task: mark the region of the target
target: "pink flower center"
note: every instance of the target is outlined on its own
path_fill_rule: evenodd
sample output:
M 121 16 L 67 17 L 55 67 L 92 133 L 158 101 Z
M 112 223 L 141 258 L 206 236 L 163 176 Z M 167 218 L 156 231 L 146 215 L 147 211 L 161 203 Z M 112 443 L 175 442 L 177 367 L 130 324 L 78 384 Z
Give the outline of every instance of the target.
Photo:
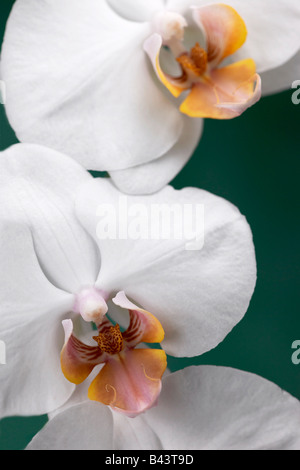
M 167 364 L 165 352 L 161 349 L 143 348 L 135 348 L 142 343 L 160 343 L 164 337 L 164 331 L 159 321 L 150 313 L 138 307 L 128 300 L 122 291 L 112 301 L 116 305 L 128 311 L 130 316 L 130 323 L 126 331 L 121 332 L 119 324 L 113 325 L 103 312 L 107 307 L 106 302 L 98 290 L 94 289 L 87 289 L 78 296 L 76 306 L 79 313 L 102 319 L 97 324 L 98 334 L 92 338 L 98 344 L 94 346 L 87 345 L 73 334 L 73 320 L 64 320 L 63 324 L 65 331 L 65 344 L 61 353 L 61 366 L 66 379 L 77 385 L 85 381 L 96 366 L 103 364 L 102 368 L 89 387 L 88 396 L 91 400 L 100 402 L 130 416 L 134 416 L 153 406 L 156 402 L 161 390 L 161 379 Z M 96 307 L 104 305 L 102 299 L 105 303 L 105 308 L 96 314 L 91 314 L 95 309 L 86 309 L 91 303 L 91 298 Z

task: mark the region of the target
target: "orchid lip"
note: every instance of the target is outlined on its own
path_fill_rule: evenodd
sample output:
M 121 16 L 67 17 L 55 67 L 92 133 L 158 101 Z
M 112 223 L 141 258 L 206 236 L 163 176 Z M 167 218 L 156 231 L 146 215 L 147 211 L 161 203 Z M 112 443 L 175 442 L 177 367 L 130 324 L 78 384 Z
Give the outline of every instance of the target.
M 189 52 L 184 45 L 184 29 L 187 25 L 185 21 L 167 11 L 155 22 L 156 32 L 145 41 L 144 48 L 151 61 L 158 78 L 175 98 L 181 96 L 183 92 L 188 91 L 179 109 L 184 114 L 190 117 L 198 118 L 231 119 L 240 115 L 259 100 L 261 96 L 260 78 L 256 72 L 256 64 L 251 58 L 236 62 L 229 66 L 222 66 L 224 60 L 239 50 L 245 42 L 247 37 L 247 28 L 243 19 L 234 8 L 224 4 L 213 4 L 193 8 L 192 13 L 193 19 L 199 30 L 199 39 L 204 34 L 205 44 L 205 49 L 200 46 L 200 40 Z M 160 53 L 163 46 L 167 46 L 170 53 L 180 66 L 181 74 L 177 75 L 165 73 L 161 61 L 162 57 Z
M 77 385 L 85 381 L 97 365 L 105 364 L 90 385 L 88 395 L 91 400 L 100 402 L 116 410 L 129 416 L 136 416 L 152 406 L 156 403 L 161 390 L 161 379 L 167 365 L 165 352 L 160 349 L 145 349 L 135 348 L 142 343 L 160 343 L 164 337 L 164 331 L 159 321 L 150 313 L 138 307 L 127 299 L 124 292 L 119 292 L 112 301 L 118 306 L 129 311 L 130 321 L 128 328 L 122 333 L 118 324 L 113 325 L 105 314 L 98 326 L 98 335 L 92 338 L 98 344 L 92 347 L 84 343 L 73 334 L 73 325 L 72 320 L 65 320 L 63 324 L 65 332 L 65 344 L 61 353 L 61 362 L 62 370 L 67 380 Z M 86 306 L 86 299 L 90 292 L 98 298 L 100 292 L 85 290 L 80 299 Z

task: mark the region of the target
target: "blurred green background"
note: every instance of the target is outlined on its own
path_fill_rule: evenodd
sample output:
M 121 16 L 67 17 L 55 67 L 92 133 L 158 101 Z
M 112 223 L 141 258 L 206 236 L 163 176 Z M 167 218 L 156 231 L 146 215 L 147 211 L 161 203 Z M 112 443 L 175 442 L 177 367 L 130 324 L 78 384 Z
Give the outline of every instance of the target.
M 294 365 L 291 360 L 293 340 L 300 339 L 299 285 L 300 258 L 299 253 L 299 234 L 300 230 L 299 211 L 300 127 L 300 106 L 293 105 L 291 100 L 292 90 L 265 98 L 239 118 L 231 121 L 206 121 L 204 135 L 193 157 L 173 183 L 176 188 L 191 186 L 202 188 L 225 198 L 235 204 L 246 217 L 252 228 L 256 250 L 258 267 L 258 282 L 249 310 L 244 318 L 217 348 L 193 360 L 169 358 L 169 367 L 174 370 L 190 365 L 207 364 L 229 366 L 258 374 L 272 381 L 300 400 L 300 365 Z M 0 450 L 22 450 L 45 423 L 47 418 L 43 416 L 26 418 L 6 418 L 0 422 Z M 4 107 L 0 104 L 0 151 L 17 142 L 16 138 L 6 119 Z M 14 0 L 1 1 L 0 12 L 0 33 L 2 42 L 5 24 Z

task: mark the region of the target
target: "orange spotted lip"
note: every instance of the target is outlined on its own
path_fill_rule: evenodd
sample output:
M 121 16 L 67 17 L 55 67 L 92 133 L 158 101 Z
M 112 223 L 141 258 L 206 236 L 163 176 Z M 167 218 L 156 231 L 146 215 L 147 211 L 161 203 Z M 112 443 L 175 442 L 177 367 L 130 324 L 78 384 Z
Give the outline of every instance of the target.
M 61 364 L 62 370 L 67 380 L 77 385 L 85 381 L 97 365 L 105 364 L 89 387 L 88 396 L 91 400 L 98 401 L 130 416 L 134 416 L 153 406 L 161 392 L 161 379 L 167 366 L 166 353 L 160 349 L 134 349 L 141 343 L 160 343 L 164 337 L 164 331 L 160 323 L 155 316 L 131 303 L 122 291 L 113 300 L 118 305 L 129 310 L 130 318 L 130 323 L 126 331 L 122 332 L 118 324 L 114 325 L 105 317 L 103 322 L 98 327 L 98 335 L 93 337 L 97 345 L 91 346 L 85 344 L 73 334 L 73 324 L 70 319 L 63 322 L 66 337 L 64 346 L 61 353 Z

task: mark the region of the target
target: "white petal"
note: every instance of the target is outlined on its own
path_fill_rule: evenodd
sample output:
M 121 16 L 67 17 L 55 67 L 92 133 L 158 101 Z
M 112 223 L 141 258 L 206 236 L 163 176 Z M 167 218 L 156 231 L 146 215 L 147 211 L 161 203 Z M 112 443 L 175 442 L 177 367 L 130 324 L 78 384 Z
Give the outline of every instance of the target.
M 245 219 L 236 208 L 225 200 L 199 189 L 187 188 L 177 192 L 170 186 L 151 196 L 125 196 L 113 187 L 109 181 L 98 179 L 85 187 L 78 198 L 77 213 L 80 220 L 98 244 L 102 262 L 99 279 L 96 284 L 99 288 L 111 293 L 124 290 L 127 296 L 157 317 L 161 323 L 166 333 L 163 346 L 167 353 L 177 356 L 191 356 L 198 355 L 216 346 L 242 318 L 248 307 L 256 281 L 256 265 L 251 231 Z M 157 212 L 153 212 L 156 208 L 165 210 L 165 223 L 171 217 L 165 233 Z M 199 235 L 199 241 L 192 251 L 187 240 Z M 202 210 L 204 210 L 204 246 L 200 245 L 203 229 Z M 172 219 L 171 208 L 177 213 L 178 219 Z
M 119 413 L 113 413 L 114 429 L 114 448 L 117 450 L 163 450 L 163 445 L 160 441 L 157 431 L 157 427 L 161 424 L 159 420 L 152 429 L 144 420 L 143 417 L 139 416 L 133 419 Z M 184 449 L 180 445 L 177 449 Z M 176 423 L 176 430 L 178 427 L 178 423 Z M 147 413 L 149 413 L 148 409 Z
M 166 9 L 170 11 L 175 11 L 181 14 L 186 15 L 192 5 L 196 5 L 198 6 L 199 1 L 201 2 L 201 0 L 193 0 L 167 0 L 166 3 Z
M 257 71 L 260 73 L 276 68 L 283 64 L 293 57 L 300 47 L 299 33 L 300 23 L 300 4 L 298 0 L 278 0 L 275 2 L 272 0 L 250 0 L 246 1 L 236 0 L 226 0 L 225 3 L 233 7 L 241 16 L 244 20 L 248 30 L 248 37 L 245 44 L 238 53 L 234 56 L 235 60 L 246 58 L 253 58 L 257 65 Z M 219 0 L 168 0 L 167 4 L 167 8 L 184 14 L 189 11 L 190 6 L 201 6 L 214 3 L 220 3 Z
M 108 4 L 112 7 L 114 11 L 123 17 L 129 20 L 136 21 L 151 21 L 156 12 L 164 9 L 164 0 L 122 0 L 120 3 L 120 0 L 107 0 Z
M 265 72 L 261 75 L 262 81 L 262 91 L 264 95 L 268 95 L 273 93 L 277 93 L 291 88 L 293 83 L 297 80 L 300 80 L 300 52 L 298 52 L 293 58 L 283 65 L 275 69 Z
M 149 194 L 160 190 L 176 176 L 191 157 L 200 139 L 203 129 L 203 120 L 198 119 L 194 119 L 184 116 L 184 127 L 180 138 L 173 148 L 162 157 L 146 164 L 124 170 L 110 172 L 110 175 L 115 184 L 122 192 L 130 194 Z
M 236 56 L 237 60 L 240 58 L 250 57 L 254 59 L 256 63 L 258 74 L 280 66 L 293 57 L 300 47 L 299 33 L 300 23 L 300 3 L 296 0 L 279 0 L 275 2 L 272 0 L 265 0 L 262 2 L 259 0 L 244 2 L 237 0 L 231 0 L 227 2 L 236 9 L 246 22 L 248 33 L 248 38 L 245 44 Z
M 142 45 L 151 32 L 150 24 L 130 22 L 120 17 L 102 0 L 54 0 L 50 1 L 17 0 L 8 21 L 2 53 L 1 72 L 6 85 L 6 110 L 10 122 L 20 141 L 42 144 L 71 156 L 89 170 L 107 171 L 127 168 L 146 162 L 164 155 L 177 141 L 181 134 L 183 120 L 178 108 L 162 93 Z
M 70 310 L 74 301 L 73 296 L 62 291 L 51 285 L 42 272 L 37 259 L 31 234 L 29 228 L 16 224 L 4 224 L 1 220 L 0 233 L 0 338 L 6 345 L 6 365 L 0 367 L 0 416 L 44 414 L 61 405 L 66 401 L 72 392 L 74 387 L 64 379 L 60 366 L 60 351 L 63 345 L 64 338 L 61 320 Z
M 149 441 L 152 449 L 187 450 L 300 450 L 300 402 L 274 384 L 256 375 L 228 368 L 212 366 L 200 366 L 188 368 L 170 375 L 164 379 L 162 393 L 157 407 L 149 411 L 144 415 L 135 419 L 134 424 L 124 417 L 118 418 L 115 446 L 119 449 L 133 449 L 131 439 L 132 428 L 138 437 L 140 448 L 148 449 Z M 149 438 L 149 428 L 152 432 Z
M 101 404 L 92 402 L 87 402 L 72 407 L 58 415 L 47 423 L 43 429 L 35 436 L 27 448 L 27 450 L 113 450 L 113 422 L 112 413 L 109 408 Z
M 0 221 L 4 219 L 17 222 L 30 228 L 33 235 L 35 247 L 40 264 L 49 280 L 56 286 L 73 293 L 84 286 L 93 284 L 97 276 L 99 269 L 98 251 L 93 241 L 86 233 L 79 223 L 74 213 L 74 204 L 75 196 L 81 184 L 93 179 L 83 168 L 71 159 L 44 147 L 30 144 L 18 144 L 0 154 Z
M 100 365 L 95 367 L 92 372 L 84 382 L 76 386 L 75 390 L 67 401 L 63 403 L 63 405 L 58 408 L 54 409 L 51 413 L 47 413 L 50 420 L 59 414 L 77 405 L 79 405 L 85 402 L 89 402 L 88 398 L 88 391 L 89 387 L 100 371 L 104 367 L 104 363 Z M 86 344 L 91 343 L 91 337 L 88 337 L 89 341 L 86 341 Z

